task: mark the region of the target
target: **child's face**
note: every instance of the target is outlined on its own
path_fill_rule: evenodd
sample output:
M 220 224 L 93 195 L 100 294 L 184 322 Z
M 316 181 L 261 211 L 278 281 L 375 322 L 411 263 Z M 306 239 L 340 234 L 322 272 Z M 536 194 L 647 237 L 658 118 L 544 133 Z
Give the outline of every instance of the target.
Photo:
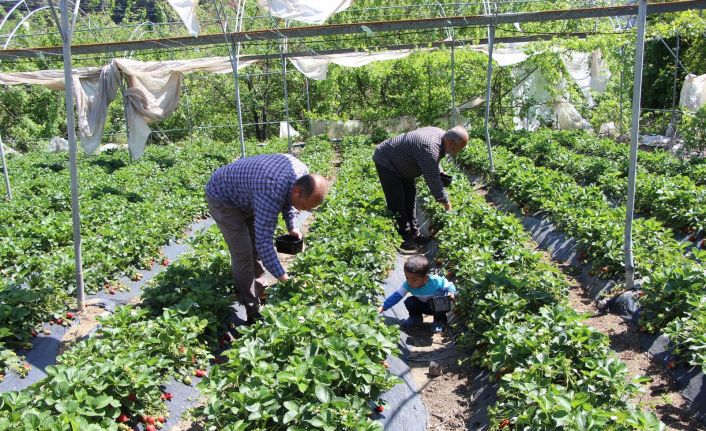
M 410 287 L 414 289 L 420 288 L 426 284 L 428 280 L 428 274 L 423 274 L 425 275 L 410 273 L 406 271 L 404 272 L 407 283 Z

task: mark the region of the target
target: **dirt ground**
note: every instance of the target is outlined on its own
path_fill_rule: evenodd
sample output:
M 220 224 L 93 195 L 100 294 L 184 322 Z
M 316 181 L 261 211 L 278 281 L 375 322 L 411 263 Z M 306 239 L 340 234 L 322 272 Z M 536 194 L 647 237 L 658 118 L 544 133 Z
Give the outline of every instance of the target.
M 426 328 L 410 330 L 405 337 L 412 337 L 414 346 L 410 346 L 410 357 L 409 364 L 412 377 L 416 384 L 428 414 L 428 431 L 451 431 L 466 430 L 473 414 L 472 401 L 473 396 L 472 383 L 478 375 L 478 370 L 466 364 L 458 363 L 464 358 L 457 350 L 452 335 L 447 331 L 440 334 L 434 334 L 428 331 L 428 325 Z M 440 365 L 442 374 L 438 376 L 431 376 L 429 372 L 429 364 L 432 359 Z M 426 316 L 425 323 L 430 324 L 433 320 L 431 316 Z
M 60 355 L 71 345 L 84 338 L 95 328 L 98 323 L 97 317 L 109 313 L 103 308 L 88 302 L 83 311 L 76 313 L 76 321 L 69 329 L 62 339 L 61 342 L 58 353 Z

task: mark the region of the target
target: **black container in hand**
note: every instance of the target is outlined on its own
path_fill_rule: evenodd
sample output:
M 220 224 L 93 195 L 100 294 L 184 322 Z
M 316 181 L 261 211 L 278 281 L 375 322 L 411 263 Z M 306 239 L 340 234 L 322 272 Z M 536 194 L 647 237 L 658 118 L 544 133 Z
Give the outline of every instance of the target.
M 442 183 L 445 186 L 443 187 L 448 187 L 451 185 L 453 178 L 453 176 L 445 174 L 446 173 L 441 173 L 440 175 Z
M 288 254 L 292 255 L 300 253 L 303 249 L 303 239 L 298 239 L 294 236 L 293 236 L 287 234 L 279 236 L 275 239 L 276 246 L 276 250 L 280 253 Z

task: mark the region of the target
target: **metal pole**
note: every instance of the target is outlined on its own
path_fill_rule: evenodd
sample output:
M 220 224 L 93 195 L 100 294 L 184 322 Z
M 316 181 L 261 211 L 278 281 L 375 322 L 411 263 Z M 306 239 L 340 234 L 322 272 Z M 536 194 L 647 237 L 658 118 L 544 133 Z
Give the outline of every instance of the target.
M 491 83 L 493 67 L 492 58 L 495 33 L 495 26 L 489 26 L 488 31 L 488 55 L 487 78 L 484 127 L 489 161 L 489 169 L 491 173 L 494 172 L 494 164 L 492 150 L 488 125 L 489 125 L 489 121 L 491 97 Z
M 282 67 L 283 83 L 284 97 L 285 115 L 287 134 L 288 146 L 288 150 L 291 155 L 292 152 L 292 142 L 290 134 L 289 117 L 288 92 L 287 88 L 286 73 L 286 61 L 284 55 L 286 47 L 286 38 L 281 45 L 281 59 Z M 285 28 L 287 27 L 286 20 L 285 22 Z
M 305 77 L 305 85 L 306 97 L 306 101 L 307 111 L 311 112 L 310 98 L 309 85 L 309 81 L 308 77 Z
M 621 46 L 621 58 L 620 81 L 620 88 L 619 111 L 619 121 L 618 130 L 619 136 L 623 136 L 623 110 L 624 88 L 624 74 L 625 60 L 624 62 L 625 56 L 625 46 Z
M 455 127 L 457 123 L 456 111 L 455 94 L 455 49 L 454 36 L 452 33 L 452 41 L 450 54 L 451 68 L 451 102 L 452 110 L 451 123 L 452 121 L 451 127 Z
M 2 164 L 5 183 L 7 198 L 8 200 L 12 200 L 12 195 L 9 177 L 6 161 L 5 155 L 4 148 L 1 137 L 0 138 L 0 156 Z
M 235 57 L 233 61 L 234 71 L 234 76 L 236 99 L 236 103 L 237 113 L 239 128 L 239 137 L 241 148 L 241 157 L 245 157 L 245 153 L 244 132 L 242 124 L 242 111 L 240 90 L 239 86 L 238 65 L 238 61 L 240 53 L 240 48 L 241 46 L 239 42 L 236 47 L 235 53 Z
M 224 19 L 224 15 L 220 9 L 218 0 L 214 0 L 217 17 L 221 24 L 224 38 L 227 45 L 232 68 L 232 75 L 234 80 L 234 84 L 236 100 L 236 107 L 239 129 L 239 137 L 241 148 L 241 157 L 245 157 L 244 131 L 242 125 L 242 116 L 238 69 L 240 50 L 240 42 L 236 43 L 231 33 L 230 42 L 227 35 L 227 23 Z M 244 4 L 245 0 L 241 0 L 237 15 L 239 20 L 241 16 L 241 6 L 244 11 Z M 238 27 L 239 21 L 236 24 L 236 31 L 241 31 Z
M 625 259 L 626 289 L 631 290 L 634 285 L 634 275 L 635 271 L 634 264 L 632 242 L 632 226 L 634 213 L 635 193 L 639 126 L 641 97 L 643 64 L 646 14 L 647 0 L 640 0 L 637 19 L 638 27 L 637 41 L 634 72 L 634 81 L 632 105 L 631 138 L 630 159 L 628 183 L 628 191 L 626 213 L 625 244 L 624 243 Z
M 69 25 L 69 21 L 67 5 L 67 0 L 60 0 L 61 16 L 61 33 L 63 45 L 63 52 L 65 84 L 65 96 L 69 147 L 71 190 L 74 250 L 75 256 L 77 293 L 78 311 L 83 310 L 85 306 L 84 283 L 82 267 L 80 214 L 77 160 L 77 148 L 74 113 L 74 102 L 72 72 L 71 43 L 72 30 Z
M 671 112 L 671 119 L 670 123 L 672 132 L 671 140 L 672 144 L 676 138 L 676 114 L 675 107 L 676 109 L 677 86 L 678 74 L 679 60 L 680 42 L 680 38 L 678 34 L 677 36 L 675 54 L 675 67 L 673 85 L 673 92 Z
M 185 98 L 187 114 L 188 126 L 189 133 L 190 143 L 193 144 L 193 129 L 191 115 L 189 99 L 188 91 L 188 87 L 185 80 L 182 83 L 182 91 L 186 97 Z

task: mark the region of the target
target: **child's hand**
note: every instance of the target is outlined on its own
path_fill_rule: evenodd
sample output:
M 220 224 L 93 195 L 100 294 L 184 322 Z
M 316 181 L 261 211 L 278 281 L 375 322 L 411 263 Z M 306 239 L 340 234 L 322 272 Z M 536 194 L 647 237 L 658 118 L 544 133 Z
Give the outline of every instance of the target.
M 381 306 L 379 307 L 378 308 L 378 313 L 383 313 L 385 311 L 383 307 Z

